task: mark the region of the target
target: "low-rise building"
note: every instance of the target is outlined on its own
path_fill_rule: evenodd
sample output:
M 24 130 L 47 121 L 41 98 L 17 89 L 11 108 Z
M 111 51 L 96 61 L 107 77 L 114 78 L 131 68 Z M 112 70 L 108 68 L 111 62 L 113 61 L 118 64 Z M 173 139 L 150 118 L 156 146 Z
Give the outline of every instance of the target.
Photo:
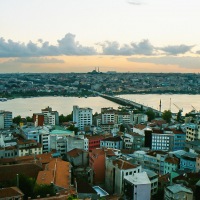
M 175 185 L 168 186 L 165 188 L 164 195 L 164 199 L 167 200 L 193 200 L 193 191 L 191 189 L 184 186 L 180 184 L 173 184 Z
M 179 159 L 175 157 L 167 157 L 164 162 L 164 174 L 170 173 L 171 175 L 172 171 L 176 171 L 179 167 Z
M 101 140 L 100 145 L 101 148 L 109 148 L 118 149 L 122 149 L 123 147 L 123 139 L 122 141 L 121 137 L 117 136 L 115 137 L 109 137 Z

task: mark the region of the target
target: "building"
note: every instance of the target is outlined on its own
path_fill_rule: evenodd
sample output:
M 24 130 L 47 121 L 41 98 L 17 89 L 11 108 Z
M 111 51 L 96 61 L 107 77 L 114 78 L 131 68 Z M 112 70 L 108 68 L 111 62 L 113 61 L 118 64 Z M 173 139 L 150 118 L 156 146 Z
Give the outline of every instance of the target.
M 72 150 L 67 152 L 66 154 L 66 158 L 72 165 L 72 166 L 76 167 L 81 166 L 87 166 L 88 164 L 88 152 L 83 150 L 84 149 L 80 149 L 76 148 Z
M 193 191 L 191 189 L 184 186 L 180 184 L 173 184 L 175 185 L 168 186 L 165 188 L 164 195 L 164 199 L 167 200 L 193 200 Z
M 90 166 L 92 170 L 91 177 L 91 183 L 95 184 L 104 183 L 105 179 L 105 159 L 106 155 L 104 150 L 102 149 L 94 149 L 90 152 L 89 153 L 89 166 Z
M 48 185 L 53 184 L 54 187 L 57 192 L 62 191 L 70 191 L 71 183 L 71 166 L 69 162 L 63 161 L 62 160 L 58 158 L 55 158 L 50 161 L 45 169 L 45 170 L 39 172 L 36 180 L 37 184 L 42 184 L 40 185 L 46 184 Z
M 151 183 L 151 195 L 155 195 L 157 193 L 158 189 L 158 174 L 152 171 L 153 170 L 143 169 L 142 171 L 147 173 L 147 175 Z
M 133 175 L 129 175 L 124 177 L 124 194 L 126 199 L 129 200 L 150 200 L 151 198 L 151 183 L 146 173 L 147 172 L 140 172 L 142 173 L 137 173 Z
M 105 137 L 102 135 L 96 135 L 94 136 L 86 136 L 87 140 L 85 140 L 85 145 L 87 149 L 88 146 L 88 151 L 91 151 L 93 149 L 100 148 L 100 141 L 104 139 Z
M 56 111 L 52 111 L 52 108 L 48 106 L 47 108 L 43 109 L 42 108 L 42 113 L 44 116 L 44 124 L 47 125 L 59 125 L 59 113 Z
M 130 132 L 128 133 L 125 132 L 123 139 L 123 148 L 127 149 L 140 150 L 143 146 L 144 148 L 144 136 L 137 133 Z
M 12 124 L 12 112 L 8 111 L 0 110 L 0 129 L 3 129 L 10 128 L 10 127 Z
M 42 154 L 42 146 L 39 142 L 38 144 L 35 140 L 18 140 L 17 142 L 18 152 L 18 156 L 33 155 Z
M 30 126 L 23 126 L 21 129 L 22 133 L 27 140 L 34 140 L 39 143 L 42 144 L 43 152 L 44 153 L 49 152 L 50 150 L 50 137 L 49 128 L 45 126 L 36 126 L 38 127 Z
M 200 154 L 200 140 L 196 140 L 192 141 L 186 141 L 185 144 L 185 150 L 192 153 L 196 153 Z
M 123 147 L 123 139 L 122 141 L 121 137 L 117 136 L 115 137 L 109 137 L 101 140 L 100 145 L 101 148 L 109 148 L 118 149 L 122 149 Z
M 163 175 L 164 173 L 164 164 L 165 160 L 168 155 L 166 152 L 160 151 L 152 151 L 150 152 L 149 152 L 145 154 L 144 153 L 143 160 L 144 163 L 143 164 L 144 169 L 149 169 L 159 174 L 159 175 Z
M 196 170 L 196 159 L 198 156 L 198 154 L 196 154 L 187 152 L 181 156 L 180 159 L 180 169 L 183 170 L 190 170 L 191 172 L 195 172 Z
M 187 124 L 186 129 L 186 141 L 193 141 L 197 139 L 200 139 L 200 125 L 195 124 L 191 123 L 189 124 Z
M 35 127 L 39 126 L 43 126 L 44 124 L 44 116 L 46 116 L 42 113 L 34 113 L 33 116 L 33 120 Z
M 111 194 L 115 194 L 120 195 L 123 193 L 124 189 L 124 177 L 129 175 L 133 175 L 137 173 L 140 173 L 142 169 L 140 165 L 131 164 L 131 163 L 125 160 L 121 159 L 111 158 L 107 158 L 106 161 L 106 169 L 105 184 L 106 188 L 110 195 Z
M 146 123 L 148 120 L 148 116 L 146 114 L 142 114 L 141 113 L 137 114 L 134 114 L 133 117 L 134 124 L 139 124 Z
M 173 148 L 173 140 L 174 138 L 173 134 L 169 133 L 166 133 L 161 130 L 159 130 L 155 129 L 154 131 L 153 129 L 152 136 L 152 150 L 156 150 L 171 151 Z
M 164 174 L 170 173 L 171 175 L 172 171 L 176 171 L 179 167 L 179 159 L 175 157 L 167 157 L 164 162 Z
M 85 126 L 91 126 L 92 124 L 92 109 L 90 108 L 80 108 L 77 106 L 73 106 L 73 122 L 75 122 L 75 126 L 79 128 L 80 130 L 84 130 Z
M 196 158 L 196 172 L 200 172 L 200 156 L 199 154 Z

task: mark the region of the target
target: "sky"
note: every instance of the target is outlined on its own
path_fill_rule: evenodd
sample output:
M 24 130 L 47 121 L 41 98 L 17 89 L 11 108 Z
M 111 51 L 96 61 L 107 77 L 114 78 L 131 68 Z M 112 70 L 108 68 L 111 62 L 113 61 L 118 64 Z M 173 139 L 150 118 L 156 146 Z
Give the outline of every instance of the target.
M 200 73 L 200 28 L 199 24 L 200 14 L 199 10 L 200 6 L 200 0 L 109 0 L 16 0 L 0 0 L 0 73 L 34 72 L 88 72 L 93 70 L 97 67 L 103 72 L 109 71 L 126 72 L 141 72 Z

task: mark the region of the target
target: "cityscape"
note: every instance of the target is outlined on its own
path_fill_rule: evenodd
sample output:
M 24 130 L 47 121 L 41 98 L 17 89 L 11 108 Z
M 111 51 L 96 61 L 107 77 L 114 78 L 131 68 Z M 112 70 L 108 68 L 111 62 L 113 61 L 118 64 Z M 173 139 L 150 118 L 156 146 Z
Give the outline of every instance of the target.
M 199 37 L 200 1 L 196 0 L 185 1 L 181 0 L 95 0 L 41 0 L 8 0 L 0 2 L 0 167 L 0 200 L 188 200 L 200 200 L 200 42 Z
M 20 116 L 13 117 L 12 111 L 0 110 L 0 181 L 2 194 L 19 199 L 112 199 L 168 199 L 179 195 L 179 199 L 198 197 L 199 193 L 200 167 L 200 113 L 195 107 L 184 116 L 181 108 L 176 114 L 168 110 L 161 111 L 161 101 L 159 111 L 122 98 L 114 97 L 110 90 L 107 94 L 89 87 L 83 90 L 93 91 L 93 95 L 101 95 L 109 101 L 115 101 L 119 106 L 117 110 L 111 107 L 102 107 L 100 113 L 94 113 L 91 107 L 81 107 L 74 105 L 71 114 L 66 116 L 53 109 L 51 105 L 42 109 L 40 113 L 35 113 L 24 118 Z M 10 79 L 4 73 L 1 77 L 3 88 L 12 84 L 31 83 L 31 88 L 35 88 L 31 81 L 35 79 L 36 74 L 13 74 Z M 66 77 L 89 77 L 86 85 L 91 82 L 93 75 L 89 74 L 41 74 L 41 79 L 43 83 L 56 77 L 62 81 Z M 182 74 L 185 79 L 196 74 Z M 147 74 L 148 77 L 161 77 L 161 75 Z M 16 91 L 17 87 L 12 88 L 10 94 Z M 74 83 L 79 83 L 78 78 L 74 78 Z M 80 95 L 81 88 L 75 91 Z M 103 82 L 106 88 L 110 84 Z M 128 73 L 124 76 L 133 76 Z M 137 78 L 143 75 L 138 73 Z M 4 97 L 2 101 L 8 101 Z M 118 74 L 114 73 L 118 79 Z M 103 77 L 109 76 L 107 73 Z

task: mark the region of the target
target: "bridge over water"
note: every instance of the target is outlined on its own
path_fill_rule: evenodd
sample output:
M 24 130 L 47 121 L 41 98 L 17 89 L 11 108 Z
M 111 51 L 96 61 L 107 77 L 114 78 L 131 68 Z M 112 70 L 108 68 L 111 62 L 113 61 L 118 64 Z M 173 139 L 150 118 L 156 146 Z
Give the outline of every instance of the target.
M 130 100 L 125 99 L 120 97 L 107 95 L 105 94 L 99 94 L 101 97 L 116 103 L 124 106 L 129 106 L 139 109 L 144 109 L 142 110 L 146 111 L 150 109 L 155 113 L 159 115 L 160 117 L 162 114 L 163 113 L 158 110 L 144 105 Z

